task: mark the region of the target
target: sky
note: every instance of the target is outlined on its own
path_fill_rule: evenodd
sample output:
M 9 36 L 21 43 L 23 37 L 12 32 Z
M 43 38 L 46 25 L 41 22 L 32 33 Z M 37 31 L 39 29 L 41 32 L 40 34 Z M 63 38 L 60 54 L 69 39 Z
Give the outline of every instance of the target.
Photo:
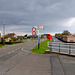
M 35 26 L 44 26 L 45 29 L 44 30 L 40 30 L 40 34 L 43 33 L 49 33 L 53 35 L 56 33 L 60 33 L 64 31 L 65 30 L 67 30 L 71 32 L 71 33 L 75 33 L 75 0 L 0 0 L 0 30 L 3 34 L 3 24 L 5 24 L 5 32 L 6 34 L 11 32 L 11 33 L 13 32 L 17 34 L 17 35 L 21 35 L 30 34 L 32 33 L 32 27 Z

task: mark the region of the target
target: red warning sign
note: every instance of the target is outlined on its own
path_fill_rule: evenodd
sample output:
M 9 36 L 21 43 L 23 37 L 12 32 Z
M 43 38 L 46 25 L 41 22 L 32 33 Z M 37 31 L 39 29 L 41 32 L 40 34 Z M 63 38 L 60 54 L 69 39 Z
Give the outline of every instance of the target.
M 32 30 L 32 35 L 35 36 L 36 34 L 36 28 L 33 27 Z

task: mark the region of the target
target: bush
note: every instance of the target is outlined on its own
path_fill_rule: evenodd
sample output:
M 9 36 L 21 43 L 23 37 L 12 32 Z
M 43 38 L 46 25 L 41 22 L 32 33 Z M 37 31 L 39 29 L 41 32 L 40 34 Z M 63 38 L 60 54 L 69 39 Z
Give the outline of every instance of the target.
M 12 42 L 5 42 L 5 44 L 17 44 L 22 42 L 19 41 L 16 41 Z
M 5 45 L 5 42 L 4 38 L 1 38 L 1 41 L 2 45 Z
M 18 40 L 14 37 L 10 39 L 12 40 L 10 41 L 16 41 Z

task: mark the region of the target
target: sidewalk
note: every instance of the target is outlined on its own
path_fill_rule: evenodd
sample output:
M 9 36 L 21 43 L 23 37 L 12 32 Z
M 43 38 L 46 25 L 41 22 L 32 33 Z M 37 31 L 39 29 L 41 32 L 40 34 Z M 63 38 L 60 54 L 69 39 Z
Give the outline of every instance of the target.
M 51 68 L 51 75 L 75 75 L 75 57 L 72 57 L 63 55 L 51 54 L 50 58 Z
M 20 63 L 17 65 L 12 69 L 5 74 L 6 75 L 51 75 L 51 70 L 50 59 L 50 55 L 46 54 L 48 55 L 44 54 L 35 54 L 33 53 L 31 54 L 27 57 Z

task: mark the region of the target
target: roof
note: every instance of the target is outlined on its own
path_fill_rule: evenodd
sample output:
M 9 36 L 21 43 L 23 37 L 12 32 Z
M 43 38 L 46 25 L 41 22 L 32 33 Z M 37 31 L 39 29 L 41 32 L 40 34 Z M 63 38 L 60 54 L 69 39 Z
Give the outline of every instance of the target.
M 10 34 L 6 34 L 9 35 L 17 35 L 14 33 L 8 33 Z
M 67 37 L 72 35 L 63 35 L 63 37 Z
M 63 35 L 63 37 L 71 37 L 69 36 L 74 37 L 75 37 L 74 35 Z

